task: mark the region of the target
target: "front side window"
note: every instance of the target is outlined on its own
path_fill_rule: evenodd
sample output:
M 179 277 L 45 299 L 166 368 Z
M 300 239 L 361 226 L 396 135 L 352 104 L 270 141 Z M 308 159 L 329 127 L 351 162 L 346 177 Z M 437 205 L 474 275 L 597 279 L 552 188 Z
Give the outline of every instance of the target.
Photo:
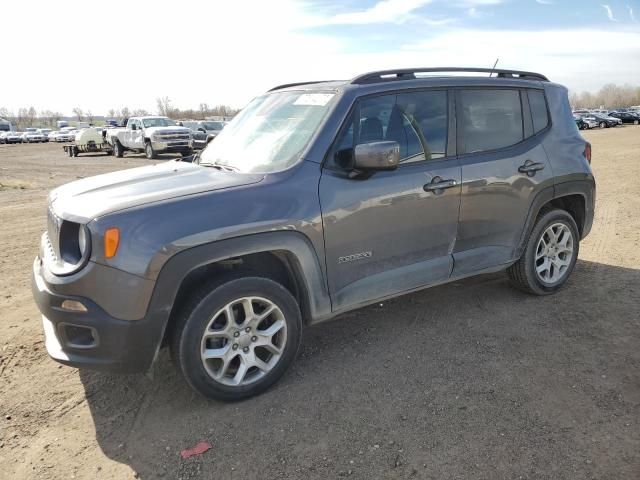
M 523 140 L 523 121 L 520 94 L 519 90 L 485 90 L 480 89 L 476 90 L 460 90 L 460 104 L 458 110 L 458 122 L 463 140 L 463 153 L 470 153 L 494 150 L 514 145 Z
M 268 173 L 286 169 L 298 160 L 327 113 L 333 104 L 335 93 L 325 92 L 284 91 L 268 94 L 255 99 L 237 115 L 203 151 L 200 157 L 200 164 L 224 167 L 240 172 L 251 173 Z
M 406 163 L 441 158 L 446 155 L 447 132 L 448 119 L 447 114 L 447 93 L 443 91 L 426 91 L 378 96 L 365 99 L 360 102 L 334 145 L 333 163 L 343 168 L 349 168 L 353 157 L 353 150 L 356 145 L 379 141 L 396 141 L 400 147 L 400 163 Z

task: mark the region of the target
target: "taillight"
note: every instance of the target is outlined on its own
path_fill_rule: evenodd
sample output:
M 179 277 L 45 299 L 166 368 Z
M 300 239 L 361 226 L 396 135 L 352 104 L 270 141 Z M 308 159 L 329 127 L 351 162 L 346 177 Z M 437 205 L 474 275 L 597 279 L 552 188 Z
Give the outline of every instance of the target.
M 587 160 L 589 164 L 591 164 L 592 152 L 592 147 L 590 143 L 586 141 L 585 146 L 584 155 Z

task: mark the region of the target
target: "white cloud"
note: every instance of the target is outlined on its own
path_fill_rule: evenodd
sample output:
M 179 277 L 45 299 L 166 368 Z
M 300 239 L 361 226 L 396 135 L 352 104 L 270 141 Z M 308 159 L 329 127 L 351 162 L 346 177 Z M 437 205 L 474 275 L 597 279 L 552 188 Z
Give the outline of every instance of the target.
M 336 15 L 329 19 L 329 22 L 335 24 L 365 24 L 391 22 L 396 23 L 403 23 L 412 17 L 412 12 L 421 7 L 430 3 L 433 0 L 381 0 L 372 7 L 366 10 L 355 12 L 344 13 Z
M 629 12 L 630 19 L 634 22 L 638 22 L 637 21 L 635 17 L 633 9 L 630 5 L 626 5 Z
M 552 5 L 553 3 L 553 1 L 549 0 L 536 0 L 536 2 L 542 5 Z
M 609 5 L 605 4 L 601 4 L 601 5 L 605 10 L 607 14 L 608 19 L 611 21 L 617 22 L 617 19 L 614 17 L 612 9 Z

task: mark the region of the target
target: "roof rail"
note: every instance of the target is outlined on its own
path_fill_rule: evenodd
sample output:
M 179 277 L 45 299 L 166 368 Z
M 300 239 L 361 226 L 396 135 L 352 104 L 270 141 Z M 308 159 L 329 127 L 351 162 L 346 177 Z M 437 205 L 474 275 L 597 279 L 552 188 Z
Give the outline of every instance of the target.
M 508 78 L 543 81 L 548 82 L 548 78 L 544 75 L 532 72 L 502 69 L 478 68 L 450 67 L 439 67 L 435 68 L 414 68 L 376 71 L 363 74 L 356 77 L 351 80 L 351 84 L 365 84 L 391 81 L 415 79 L 417 73 L 434 73 L 457 72 L 484 73 L 491 75 L 495 73 L 498 78 Z
M 268 90 L 268 92 L 287 88 L 291 87 L 307 85 L 312 84 L 329 82 L 332 80 L 325 80 L 321 81 L 310 81 L 291 83 L 279 85 Z

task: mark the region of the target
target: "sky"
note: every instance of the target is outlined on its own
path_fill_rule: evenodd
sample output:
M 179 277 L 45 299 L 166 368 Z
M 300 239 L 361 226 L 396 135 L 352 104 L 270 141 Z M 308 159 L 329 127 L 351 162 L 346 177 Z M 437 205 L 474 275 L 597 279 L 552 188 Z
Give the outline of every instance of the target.
M 168 96 L 177 108 L 197 108 L 200 103 L 240 106 L 277 84 L 308 80 L 347 79 L 367 71 L 391 68 L 449 66 L 491 67 L 498 57 L 500 67 L 537 71 L 575 91 L 596 90 L 607 83 L 640 85 L 640 0 L 309 0 L 305 1 L 283 0 L 111 0 L 107 2 L 91 0 L 34 0 L 4 2 L 0 16 L 0 29 L 6 53 L 0 64 L 0 106 L 16 112 L 22 106 L 71 114 L 74 106 L 99 115 L 125 107 L 156 112 L 156 97 Z

